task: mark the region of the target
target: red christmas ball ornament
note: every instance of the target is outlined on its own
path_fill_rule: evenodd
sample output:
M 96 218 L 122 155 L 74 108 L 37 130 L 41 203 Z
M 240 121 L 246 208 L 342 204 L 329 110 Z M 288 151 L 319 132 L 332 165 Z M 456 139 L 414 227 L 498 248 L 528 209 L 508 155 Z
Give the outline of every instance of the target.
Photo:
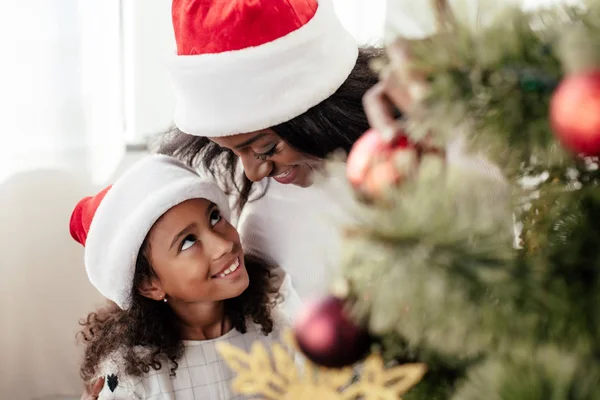
M 372 341 L 367 331 L 356 325 L 345 313 L 344 300 L 330 296 L 318 302 L 309 305 L 298 318 L 295 327 L 295 336 L 299 347 L 308 359 L 318 365 L 330 368 L 339 368 L 351 365 L 360 360 L 368 353 Z
M 346 168 L 347 177 L 354 188 L 370 197 L 379 197 L 385 189 L 401 183 L 417 166 L 417 154 L 414 146 L 410 144 L 407 136 L 403 135 L 398 136 L 391 142 L 384 141 L 379 132 L 370 129 L 356 141 L 348 156 Z
M 600 155 L 600 70 L 596 70 L 568 76 L 559 84 L 551 99 L 550 106 L 550 114 L 551 126 L 560 142 L 571 151 L 588 156 Z

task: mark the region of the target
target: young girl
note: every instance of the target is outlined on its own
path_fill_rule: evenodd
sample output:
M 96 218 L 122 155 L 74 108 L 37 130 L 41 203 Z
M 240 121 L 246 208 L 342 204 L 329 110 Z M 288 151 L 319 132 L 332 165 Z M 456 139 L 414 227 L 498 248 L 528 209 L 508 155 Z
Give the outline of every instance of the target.
M 244 257 L 238 233 L 228 221 L 230 215 L 226 196 L 215 184 L 203 179 L 183 164 L 167 156 L 154 155 L 146 158 L 136 164 L 113 185 L 95 196 L 82 199 L 72 214 L 70 228 L 72 237 L 85 246 L 85 265 L 91 283 L 114 304 L 88 315 L 82 334 L 86 347 L 81 374 L 86 383 L 105 378 L 99 399 L 233 399 L 229 384 L 234 376 L 215 350 L 216 343 L 226 341 L 248 350 L 255 340 L 270 342 L 276 338 L 276 329 L 271 313 L 275 297 L 270 269 L 259 261 Z

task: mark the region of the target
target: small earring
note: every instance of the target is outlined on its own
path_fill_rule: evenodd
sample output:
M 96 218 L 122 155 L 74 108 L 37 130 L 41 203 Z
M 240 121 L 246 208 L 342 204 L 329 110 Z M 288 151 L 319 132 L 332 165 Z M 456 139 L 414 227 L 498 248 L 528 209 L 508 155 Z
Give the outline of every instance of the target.
M 163 299 L 164 302 L 167 303 L 167 299 L 165 294 L 165 297 Z

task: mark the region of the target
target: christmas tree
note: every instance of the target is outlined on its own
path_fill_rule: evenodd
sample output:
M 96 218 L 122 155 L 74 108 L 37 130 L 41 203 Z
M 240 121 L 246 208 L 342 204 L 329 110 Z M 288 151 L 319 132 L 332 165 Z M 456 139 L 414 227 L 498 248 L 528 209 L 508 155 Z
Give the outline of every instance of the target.
M 588 1 L 583 5 L 528 11 L 512 6 L 486 15 L 485 3 L 479 3 L 480 24 L 474 24 L 463 9 L 449 7 L 444 1 L 435 1 L 439 31 L 423 41 L 400 38 L 388 47 L 388 60 L 379 64 L 389 97 L 394 100 L 393 87 L 414 87 L 410 108 L 396 103 L 404 112 L 403 118 L 389 126 L 396 136 L 390 142 L 389 133 L 370 131 L 358 141 L 347 162 L 349 182 L 362 203 L 360 224 L 345 228 L 345 251 L 337 293 L 343 300 L 328 299 L 300 321 L 296 334 L 300 348 L 316 363 L 328 366 L 345 365 L 371 351 L 370 361 L 379 354 L 390 371 L 417 367 L 395 378 L 409 380 L 415 387 L 383 393 L 374 385 L 354 397 L 341 395 L 354 385 L 334 387 L 338 397 L 330 392 L 321 398 L 401 398 L 408 400 L 535 399 L 600 399 L 600 169 L 600 1 Z M 325 351 L 312 331 L 326 317 L 338 330 Z M 493 163 L 501 174 L 478 160 L 480 154 Z M 370 110 L 372 115 L 392 116 L 391 110 Z M 411 56 L 397 63 L 399 50 Z M 379 379 L 381 391 L 388 384 Z

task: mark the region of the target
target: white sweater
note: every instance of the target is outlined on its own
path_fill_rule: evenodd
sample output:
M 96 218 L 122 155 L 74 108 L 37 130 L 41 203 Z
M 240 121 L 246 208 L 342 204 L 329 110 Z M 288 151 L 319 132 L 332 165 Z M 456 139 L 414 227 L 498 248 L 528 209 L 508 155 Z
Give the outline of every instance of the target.
M 141 376 L 128 376 L 124 371 L 124 365 L 121 354 L 117 353 L 104 360 L 100 367 L 99 376 L 105 377 L 105 384 L 99 396 L 99 400 L 130 400 L 134 399 L 161 400 L 223 400 L 244 399 L 244 396 L 236 396 L 231 389 L 231 383 L 236 374 L 229 368 L 216 349 L 216 344 L 225 342 L 233 345 L 245 351 L 250 352 L 252 344 L 259 340 L 268 347 L 279 340 L 283 329 L 287 328 L 287 323 L 283 320 L 277 320 L 276 328 L 267 336 L 261 333 L 259 326 L 251 323 L 247 323 L 247 332 L 243 334 L 234 329 L 219 338 L 201 341 L 184 341 L 185 350 L 183 355 L 178 361 L 178 367 L 173 378 L 170 374 L 171 363 L 167 362 L 162 362 L 162 368 L 157 371 L 153 369 Z M 138 351 L 147 351 L 140 347 Z
M 282 268 L 287 274 L 287 281 L 284 290 L 295 290 L 302 302 L 325 293 L 340 264 L 341 241 L 340 228 L 352 219 L 352 197 L 349 192 L 343 174 L 337 174 L 304 189 L 293 185 L 283 185 L 269 179 L 257 187 L 265 194 L 258 199 L 247 203 L 239 218 L 238 227 L 246 253 L 256 255 Z M 267 192 L 263 190 L 268 183 Z

